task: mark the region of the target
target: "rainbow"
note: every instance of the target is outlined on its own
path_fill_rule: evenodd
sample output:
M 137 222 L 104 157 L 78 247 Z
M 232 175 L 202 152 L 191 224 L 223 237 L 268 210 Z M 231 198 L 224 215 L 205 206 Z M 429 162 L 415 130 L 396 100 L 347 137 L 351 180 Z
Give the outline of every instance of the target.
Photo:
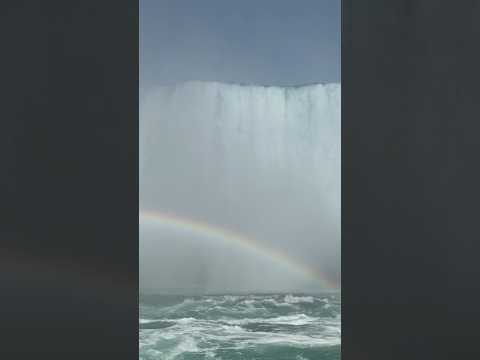
M 157 211 L 150 211 L 142 210 L 139 214 L 139 222 L 152 222 L 163 227 L 190 234 L 229 244 L 234 244 L 268 258 L 288 267 L 292 270 L 302 273 L 306 277 L 318 281 L 323 288 L 332 289 L 338 289 L 339 287 L 337 283 L 329 279 L 327 275 L 314 268 L 302 263 L 290 256 L 286 253 L 261 244 L 253 239 L 230 230 L 195 220 L 181 217 L 175 214 Z

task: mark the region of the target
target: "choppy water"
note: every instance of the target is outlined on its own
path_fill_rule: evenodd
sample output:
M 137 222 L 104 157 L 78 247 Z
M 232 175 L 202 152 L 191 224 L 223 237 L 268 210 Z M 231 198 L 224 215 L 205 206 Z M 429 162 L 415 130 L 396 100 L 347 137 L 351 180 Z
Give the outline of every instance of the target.
M 139 337 L 140 359 L 180 359 L 267 360 L 303 360 L 340 359 L 341 328 L 340 293 L 329 293 L 321 295 L 292 294 L 246 295 L 216 295 L 189 297 L 185 296 L 160 296 L 140 297 L 140 330 Z

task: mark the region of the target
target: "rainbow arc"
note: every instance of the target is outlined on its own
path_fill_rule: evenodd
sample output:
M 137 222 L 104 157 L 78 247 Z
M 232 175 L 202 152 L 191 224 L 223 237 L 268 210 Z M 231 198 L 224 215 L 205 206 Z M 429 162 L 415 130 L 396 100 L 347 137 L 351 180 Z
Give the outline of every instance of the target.
M 267 246 L 252 238 L 234 231 L 196 220 L 179 216 L 175 214 L 158 211 L 150 211 L 142 210 L 139 214 L 139 222 L 152 222 L 162 227 L 189 234 L 214 241 L 233 244 L 252 251 L 258 254 L 290 268 L 290 269 L 301 273 L 306 277 L 318 281 L 323 288 L 334 289 L 340 288 L 337 283 L 329 279 L 327 275 L 322 272 L 295 259 L 287 253 L 271 247 Z

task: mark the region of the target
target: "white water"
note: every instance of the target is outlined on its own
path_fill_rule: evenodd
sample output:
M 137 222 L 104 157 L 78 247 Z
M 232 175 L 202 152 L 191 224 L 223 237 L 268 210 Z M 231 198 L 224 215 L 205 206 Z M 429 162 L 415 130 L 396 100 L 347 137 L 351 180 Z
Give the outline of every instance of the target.
M 326 263 L 340 269 L 340 84 L 312 85 L 288 88 L 234 85 L 211 82 L 190 82 L 173 86 L 160 87 L 141 100 L 140 117 L 140 208 L 167 210 L 231 228 L 274 245 L 311 264 Z M 217 266 L 228 276 L 236 276 L 237 270 L 228 271 L 228 261 L 217 255 Z
M 186 359 L 271 359 L 277 348 L 283 349 L 282 353 L 288 352 L 282 359 L 293 359 L 298 355 L 302 355 L 307 348 L 311 351 L 307 359 L 325 358 L 325 349 L 340 345 L 341 339 L 340 298 L 336 295 L 307 296 L 313 301 L 299 302 L 294 305 L 286 301 L 292 298 L 302 299 L 301 296 L 278 294 L 264 295 L 226 296 L 205 296 L 194 299 L 186 299 L 178 303 L 165 306 L 144 303 L 140 299 L 139 344 L 141 358 L 150 359 L 158 358 L 163 359 L 173 358 Z M 244 314 L 243 309 L 247 303 L 252 305 L 253 313 Z M 326 310 L 324 306 L 327 297 L 332 302 L 334 309 Z M 150 324 L 161 323 L 159 327 L 155 326 L 148 328 Z

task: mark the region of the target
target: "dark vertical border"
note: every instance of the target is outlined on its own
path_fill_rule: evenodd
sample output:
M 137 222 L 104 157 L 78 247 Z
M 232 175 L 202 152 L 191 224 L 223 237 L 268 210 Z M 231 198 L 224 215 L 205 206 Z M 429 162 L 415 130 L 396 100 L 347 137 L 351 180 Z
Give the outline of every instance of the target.
M 478 345 L 480 317 L 479 274 L 479 199 L 480 111 L 478 65 L 480 61 L 478 42 L 480 38 L 480 3 L 471 0 L 465 2 L 408 0 L 396 1 L 370 0 L 366 1 L 344 0 L 342 34 L 342 250 L 342 358 L 346 360 L 381 359 L 455 359 L 480 358 Z
M 3 3 L 1 27 L 2 65 L 1 148 L 2 170 L 0 275 L 2 286 L 1 300 L 3 333 L 0 356 L 12 358 L 46 355 L 51 359 L 92 358 L 138 359 L 138 1 L 95 1 L 83 0 L 78 1 L 12 1 Z

